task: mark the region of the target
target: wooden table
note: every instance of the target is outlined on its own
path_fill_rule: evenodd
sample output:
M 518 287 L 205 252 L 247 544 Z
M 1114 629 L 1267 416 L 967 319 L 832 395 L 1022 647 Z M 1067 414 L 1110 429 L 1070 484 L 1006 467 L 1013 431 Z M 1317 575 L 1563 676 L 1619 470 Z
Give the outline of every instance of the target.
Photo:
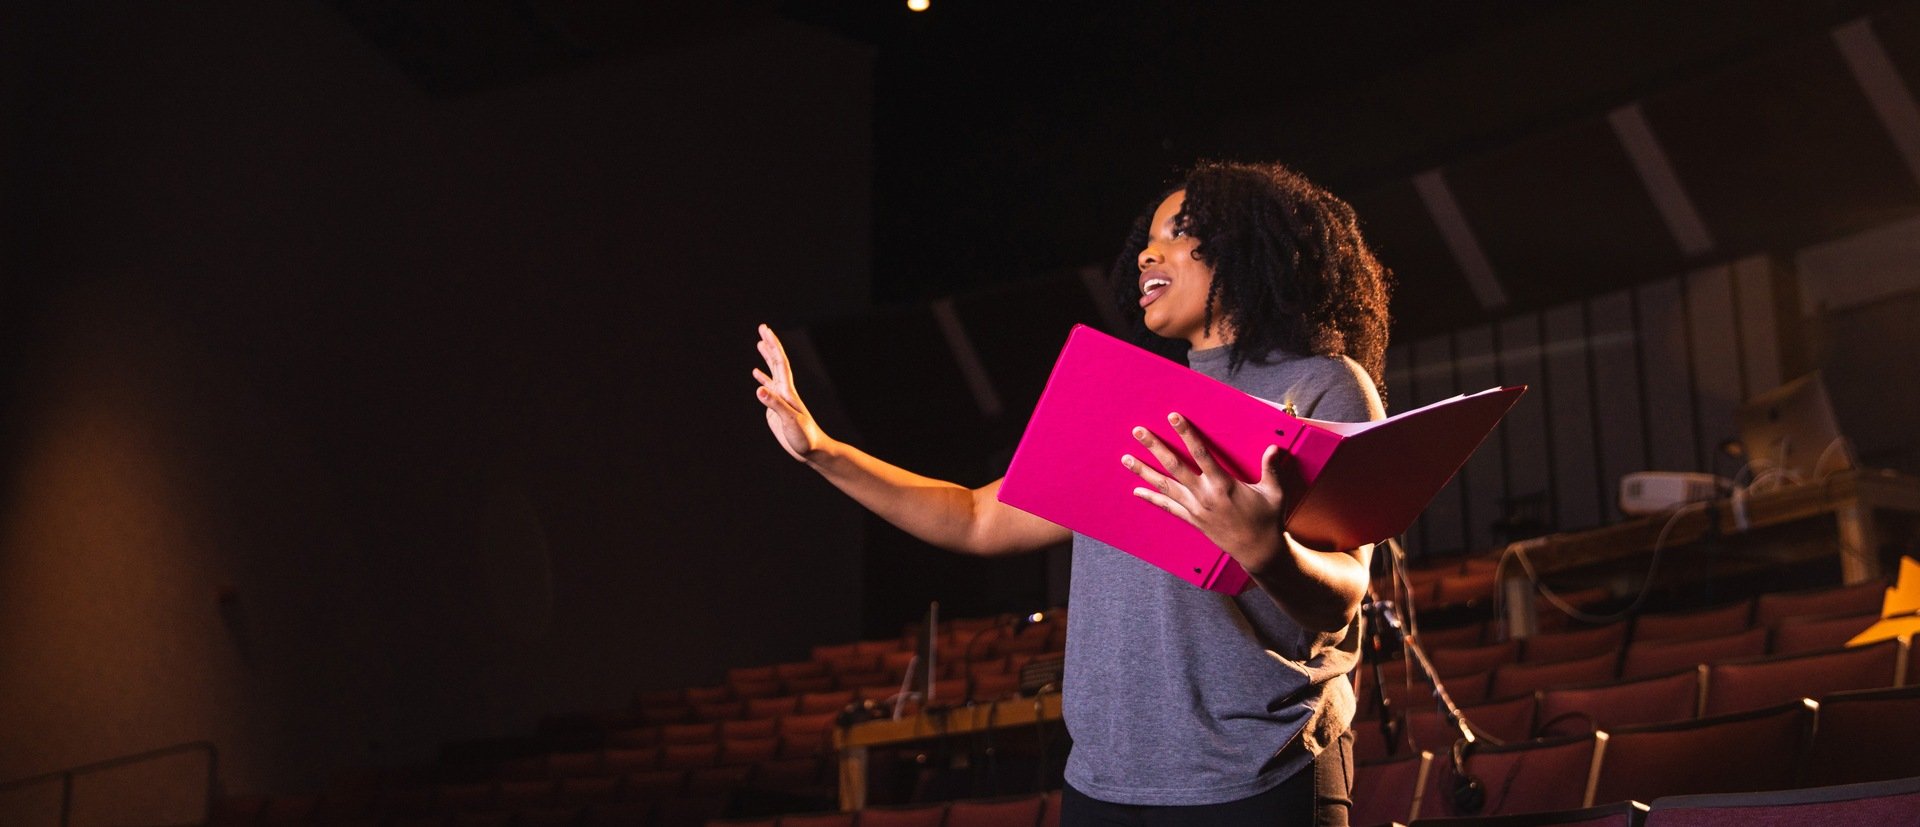
M 1550 535 L 1516 543 L 1511 549 L 1525 556 L 1537 576 L 1606 570 L 1628 562 L 1644 565 L 1664 529 L 1667 535 L 1661 548 L 1681 559 L 1710 537 L 1741 546 L 1739 558 L 1762 564 L 1795 562 L 1833 554 L 1837 542 L 1842 581 L 1851 584 L 1883 577 L 1882 545 L 1912 539 L 1920 512 L 1920 479 L 1891 471 L 1854 469 L 1831 474 L 1824 482 L 1785 486 L 1746 498 L 1747 526 L 1740 526 L 1733 501 L 1726 499 L 1692 505 L 1675 514 L 1651 515 L 1591 530 Z M 1525 637 L 1535 632 L 1534 589 L 1524 568 L 1509 562 L 1501 581 L 1510 636 Z M 1741 543 L 1757 532 L 1830 518 L 1834 521 L 1824 543 Z
M 992 703 L 925 711 L 898 720 L 880 719 L 834 730 L 833 743 L 839 754 L 839 790 L 841 810 L 857 810 L 866 806 L 869 749 L 981 732 L 990 729 L 1033 725 L 1061 720 L 1061 695 L 1055 691 L 1030 698 L 1012 698 Z

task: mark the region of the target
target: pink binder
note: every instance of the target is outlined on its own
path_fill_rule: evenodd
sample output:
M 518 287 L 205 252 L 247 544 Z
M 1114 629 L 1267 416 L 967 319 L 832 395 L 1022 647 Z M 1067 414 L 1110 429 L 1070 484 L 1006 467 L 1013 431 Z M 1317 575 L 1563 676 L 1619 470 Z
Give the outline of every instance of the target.
M 1120 464 L 1123 453 L 1159 466 L 1130 433 L 1135 425 L 1148 428 L 1191 462 L 1165 415 L 1178 410 L 1208 439 L 1221 466 L 1243 481 L 1258 480 L 1260 458 L 1268 444 L 1278 444 L 1288 456 L 1280 471 L 1287 496 L 1286 529 L 1309 546 L 1349 548 L 1380 541 L 1404 532 L 1515 402 L 1526 387 L 1497 388 L 1453 398 L 1370 423 L 1334 423 L 1295 417 L 1278 406 L 1085 326 L 1076 326 L 1055 366 L 997 495 L 1003 502 L 1129 552 L 1198 587 L 1236 595 L 1251 581 L 1247 572 L 1191 525 L 1132 495 L 1140 479 Z

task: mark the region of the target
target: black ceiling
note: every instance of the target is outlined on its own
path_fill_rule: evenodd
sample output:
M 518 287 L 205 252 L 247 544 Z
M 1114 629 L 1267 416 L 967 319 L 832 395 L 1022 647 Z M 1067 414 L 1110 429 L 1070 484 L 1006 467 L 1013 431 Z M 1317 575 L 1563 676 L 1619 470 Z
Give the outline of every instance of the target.
M 1130 217 L 1174 171 L 1201 156 L 1286 160 L 1353 201 L 1402 282 L 1396 307 L 1403 333 L 1428 331 L 1490 313 L 1476 305 L 1407 180 L 1416 172 L 1443 167 L 1518 307 L 1566 299 L 1569 287 L 1668 275 L 1692 263 L 1676 249 L 1603 119 L 1608 109 L 1639 100 L 1697 198 L 1724 257 L 1780 237 L 1778 200 L 1805 205 L 1824 227 L 1840 228 L 1913 206 L 1913 184 L 1882 169 L 1900 170 L 1859 101 L 1846 99 L 1848 79 L 1824 33 L 1865 14 L 1914 9 L 1913 0 L 1560 0 L 1251 2 L 936 0 L 925 14 L 908 11 L 903 0 L 739 0 L 701 4 L 634 3 L 617 0 L 333 0 L 347 18 L 432 93 L 465 94 L 539 75 L 587 69 L 599 61 L 688 48 L 779 17 L 827 28 L 875 49 L 874 297 L 883 303 L 908 303 L 1106 260 Z M 1906 48 L 1905 13 L 1883 33 L 1891 51 Z M 1747 174 L 1757 163 L 1790 169 L 1758 184 Z M 1811 168 L 1796 159 L 1838 151 L 1850 156 Z M 1752 139 L 1728 146 L 1729 123 Z

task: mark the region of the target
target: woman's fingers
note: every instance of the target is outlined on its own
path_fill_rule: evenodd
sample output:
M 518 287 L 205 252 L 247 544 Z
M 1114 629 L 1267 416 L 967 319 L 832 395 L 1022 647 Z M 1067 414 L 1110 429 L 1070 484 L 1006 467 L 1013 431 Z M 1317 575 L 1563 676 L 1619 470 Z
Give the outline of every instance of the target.
M 1192 513 L 1188 508 L 1172 498 L 1155 490 L 1144 487 L 1138 487 L 1133 490 L 1135 496 L 1178 517 L 1191 525 L 1198 526 Z
M 1167 475 L 1184 485 L 1191 486 L 1193 481 L 1192 472 L 1174 450 L 1145 427 L 1135 427 L 1133 435 L 1153 456 Z
M 762 324 L 760 328 L 761 332 L 761 352 L 766 356 L 771 370 L 775 373 L 790 381 L 791 375 L 783 345 L 778 337 L 769 326 Z
M 769 426 L 780 445 L 796 460 L 805 461 L 821 443 L 824 437 L 794 388 L 791 369 L 780 341 L 769 326 L 763 324 L 758 327 L 757 349 L 766 364 L 764 370 L 756 367 L 751 372 L 759 386 L 755 391 L 756 398 L 764 405 Z
M 1210 450 L 1205 440 L 1186 418 L 1177 413 L 1169 413 L 1168 420 L 1184 443 L 1200 475 L 1205 476 L 1225 473 L 1211 455 Z
M 763 339 L 756 342 L 756 346 L 770 373 L 779 373 L 782 360 L 776 346 Z
M 1122 455 L 1122 464 L 1142 480 L 1147 487 L 1171 498 L 1183 500 L 1190 497 L 1190 493 L 1181 483 L 1154 469 L 1150 465 L 1131 455 Z
M 779 416 L 783 419 L 797 424 L 800 417 L 798 409 L 788 400 L 783 396 L 766 387 L 762 387 L 756 391 L 757 398 L 773 413 Z
M 1264 491 L 1277 502 L 1283 500 L 1284 492 L 1280 482 L 1280 470 L 1284 463 L 1285 454 L 1278 445 L 1269 445 L 1263 454 L 1261 462 L 1262 476 L 1255 486 Z

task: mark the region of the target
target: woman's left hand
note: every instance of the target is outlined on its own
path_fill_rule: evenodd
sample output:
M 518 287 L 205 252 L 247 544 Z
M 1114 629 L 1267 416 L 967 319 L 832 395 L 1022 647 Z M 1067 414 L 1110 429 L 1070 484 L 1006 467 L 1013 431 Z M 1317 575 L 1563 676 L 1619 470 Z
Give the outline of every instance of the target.
M 1263 572 L 1276 557 L 1285 553 L 1282 521 L 1284 496 L 1274 465 L 1280 454 L 1278 446 L 1269 446 L 1261 458 L 1261 480 L 1250 485 L 1231 476 L 1214 458 L 1204 437 L 1181 415 L 1172 412 L 1167 418 L 1193 458 L 1193 469 L 1168 445 L 1143 426 L 1134 428 L 1133 435 L 1169 473 L 1161 473 L 1131 454 L 1122 456 L 1122 463 L 1144 483 L 1132 493 L 1191 524 L 1251 572 Z

